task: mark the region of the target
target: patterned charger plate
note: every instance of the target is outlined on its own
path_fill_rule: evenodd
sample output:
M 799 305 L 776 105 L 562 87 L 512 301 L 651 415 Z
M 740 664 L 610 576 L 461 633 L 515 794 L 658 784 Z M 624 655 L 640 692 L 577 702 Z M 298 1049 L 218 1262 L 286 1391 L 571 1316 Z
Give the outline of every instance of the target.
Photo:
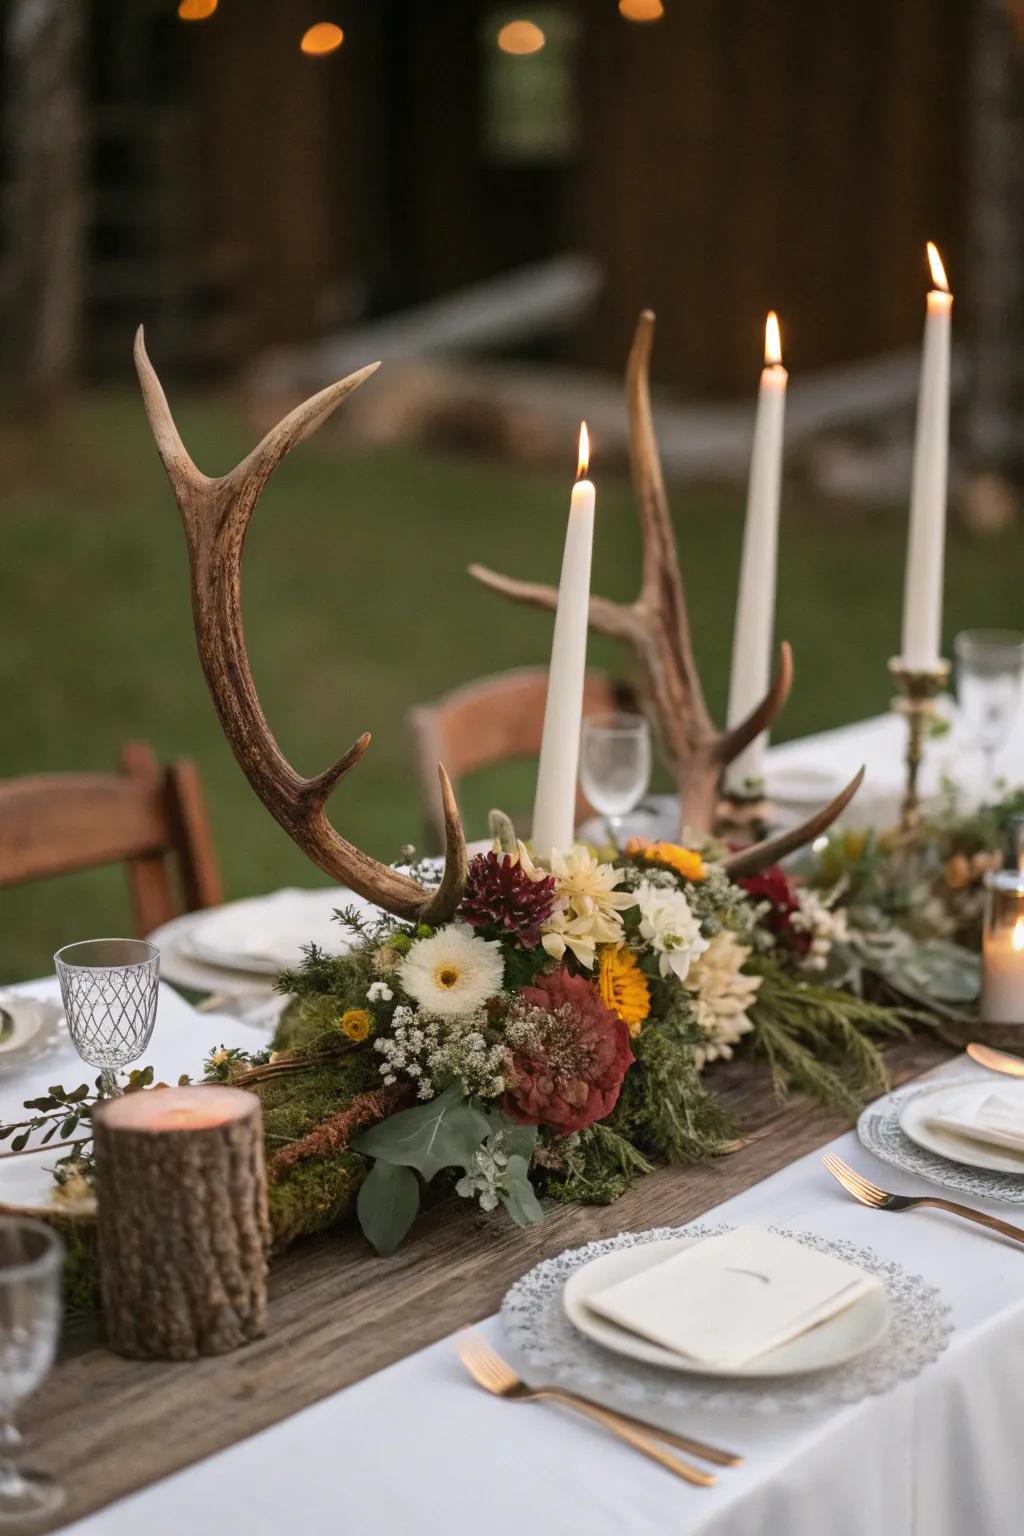
M 976 1198 L 1024 1206 L 1024 1177 L 965 1165 L 920 1146 L 907 1136 L 900 1125 L 901 1113 L 909 1098 L 925 1090 L 919 1086 L 890 1094 L 866 1108 L 858 1119 L 857 1132 L 862 1145 L 881 1160 L 907 1173 Z M 946 1080 L 942 1086 L 949 1088 L 978 1084 L 977 1075 Z
M 712 1376 L 684 1375 L 625 1358 L 584 1337 L 573 1325 L 563 1307 L 563 1289 L 574 1272 L 618 1249 L 686 1237 L 698 1240 L 732 1230 L 729 1226 L 694 1223 L 682 1228 L 661 1228 L 593 1242 L 540 1263 L 509 1289 L 500 1312 L 507 1343 L 526 1380 L 536 1385 L 555 1383 L 586 1395 L 607 1394 L 629 1412 L 637 1404 L 673 1414 L 699 1409 L 767 1413 L 814 1410 L 884 1392 L 919 1373 L 945 1350 L 952 1332 L 949 1309 L 940 1291 L 924 1278 L 864 1247 L 804 1231 L 769 1228 L 818 1252 L 829 1253 L 876 1276 L 885 1287 L 891 1326 L 875 1345 L 845 1364 L 799 1376 L 727 1381 Z

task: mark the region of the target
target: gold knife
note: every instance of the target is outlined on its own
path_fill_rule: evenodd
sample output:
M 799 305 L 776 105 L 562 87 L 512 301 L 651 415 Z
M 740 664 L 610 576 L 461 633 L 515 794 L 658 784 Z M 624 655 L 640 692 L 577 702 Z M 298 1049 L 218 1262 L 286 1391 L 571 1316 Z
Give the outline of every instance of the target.
M 1024 1059 L 979 1043 L 971 1042 L 966 1047 L 967 1054 L 976 1062 L 987 1069 L 1017 1078 L 1024 1078 Z

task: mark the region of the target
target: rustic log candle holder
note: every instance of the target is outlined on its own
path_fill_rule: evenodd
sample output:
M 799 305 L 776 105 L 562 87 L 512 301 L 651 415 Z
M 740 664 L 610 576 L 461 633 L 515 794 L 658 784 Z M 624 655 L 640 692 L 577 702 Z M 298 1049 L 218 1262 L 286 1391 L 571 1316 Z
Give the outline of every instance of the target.
M 266 1333 L 266 1255 L 269 1233 L 261 1103 L 254 1094 L 221 1085 L 158 1089 L 127 1095 L 102 1105 L 94 1117 L 99 1258 L 103 1303 L 110 1347 L 127 1356 L 180 1360 L 228 1352 Z

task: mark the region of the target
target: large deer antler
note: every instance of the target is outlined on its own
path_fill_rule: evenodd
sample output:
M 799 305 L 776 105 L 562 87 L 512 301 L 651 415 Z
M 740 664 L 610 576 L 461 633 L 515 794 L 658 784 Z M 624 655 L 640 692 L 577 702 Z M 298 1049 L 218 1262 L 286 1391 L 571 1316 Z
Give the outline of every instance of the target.
M 148 419 L 185 526 L 190 561 L 193 617 L 200 661 L 222 728 L 247 779 L 266 808 L 304 852 L 326 874 L 402 919 L 441 922 L 453 915 L 464 888 L 467 864 L 464 836 L 452 788 L 443 766 L 438 765 L 445 819 L 446 859 L 442 882 L 435 891 L 373 859 L 338 834 L 327 819 L 324 804 L 343 776 L 361 759 L 372 737 L 363 734 L 337 763 L 312 779 L 300 776 L 283 756 L 261 709 L 247 658 L 241 613 L 240 566 L 246 532 L 257 502 L 277 465 L 297 442 L 316 428 L 356 388 L 378 368 L 376 362 L 334 384 L 304 402 L 277 424 L 242 462 L 221 478 L 208 478 L 194 465 L 179 435 L 161 385 L 147 355 L 141 326 L 135 340 L 135 360 Z
M 652 702 L 664 751 L 674 772 L 680 798 L 681 818 L 692 831 L 710 832 L 723 768 L 773 721 L 787 699 L 792 684 L 792 656 L 788 643 L 781 644 L 777 670 L 766 696 L 746 718 L 730 729 L 717 730 L 708 712 L 693 650 L 679 560 L 652 418 L 648 372 L 655 328 L 652 311 L 641 312 L 627 366 L 626 386 L 632 472 L 643 542 L 641 593 L 630 605 L 592 596 L 589 625 L 598 632 L 624 641 L 632 647 L 641 667 L 644 687 Z M 504 576 L 474 564 L 469 573 L 481 583 L 519 602 L 551 610 L 557 606 L 557 589 Z M 787 852 L 814 837 L 837 816 L 859 786 L 859 775 L 831 804 L 801 827 L 786 834 Z M 780 855 L 779 838 L 755 846 L 763 852 L 758 868 Z M 755 847 L 744 851 L 746 874 L 757 857 Z

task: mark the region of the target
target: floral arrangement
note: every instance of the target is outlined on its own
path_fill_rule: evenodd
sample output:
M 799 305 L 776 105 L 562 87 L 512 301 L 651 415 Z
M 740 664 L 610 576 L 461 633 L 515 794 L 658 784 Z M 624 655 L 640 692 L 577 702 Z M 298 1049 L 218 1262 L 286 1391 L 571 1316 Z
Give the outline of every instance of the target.
M 795 1087 L 851 1115 L 887 1082 L 877 1040 L 916 1022 L 969 1015 L 978 995 L 978 882 L 1024 807 L 1024 793 L 965 817 L 950 798 L 913 844 L 875 833 L 834 834 L 794 873 L 776 867 L 734 882 L 721 866 L 722 846 L 633 841 L 622 852 L 576 844 L 541 869 L 501 816 L 494 817 L 495 845 L 472 859 L 456 919 L 436 928 L 346 909 L 336 914 L 352 935 L 348 953 L 331 957 L 311 945 L 303 965 L 278 980 L 290 1000 L 269 1051 L 213 1050 L 205 1077 L 251 1088 L 263 1100 L 273 1233 L 278 1247 L 356 1214 L 378 1253 L 393 1253 L 424 1204 L 454 1195 L 525 1225 L 542 1219 L 541 1197 L 604 1204 L 657 1163 L 689 1163 L 729 1152 L 740 1131 L 714 1088 L 737 1053 L 762 1059 L 780 1096 Z M 84 1300 L 92 1282 L 92 1260 L 81 1229 L 90 1211 L 88 1127 L 95 1097 L 85 1085 L 30 1102 L 28 1119 L 0 1130 L 16 1151 L 35 1141 L 71 1148 L 57 1165 L 60 1211 L 74 1231 Z M 126 1092 L 151 1085 L 149 1069 L 130 1074 Z M 431 865 L 412 870 L 427 882 Z
M 494 848 L 471 859 L 465 893 L 454 921 L 437 928 L 339 911 L 353 938 L 348 954 L 333 958 L 312 947 L 302 968 L 281 977 L 279 987 L 293 996 L 270 1054 L 214 1053 L 208 1075 L 257 1088 L 265 1102 L 276 1231 L 282 1240 L 343 1215 L 354 1196 L 361 1228 L 380 1254 L 394 1252 L 425 1201 L 453 1194 L 526 1225 L 542 1219 L 541 1197 L 608 1202 L 656 1162 L 691 1162 L 730 1150 L 738 1130 L 708 1080 L 709 1070 L 742 1048 L 763 1054 L 780 1093 L 795 1085 L 849 1111 L 886 1081 L 874 1036 L 903 1028 L 908 1012 L 833 983 L 849 933 L 844 908 L 811 884 L 796 884 L 780 869 L 733 883 L 709 849 L 633 841 L 623 853 L 576 844 L 541 869 L 501 817 Z M 322 1099 L 331 1082 L 336 1096 L 325 1115 Z M 344 1168 L 344 1189 L 331 1179 Z

